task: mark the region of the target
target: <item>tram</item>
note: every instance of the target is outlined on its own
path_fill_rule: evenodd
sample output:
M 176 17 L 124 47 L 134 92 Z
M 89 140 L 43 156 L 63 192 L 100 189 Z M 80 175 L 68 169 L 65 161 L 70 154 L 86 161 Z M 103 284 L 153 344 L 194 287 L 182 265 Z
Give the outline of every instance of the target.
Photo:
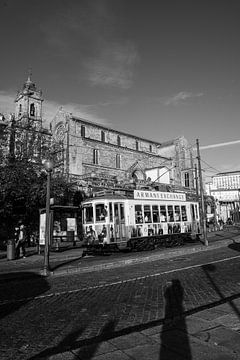
M 83 232 L 89 248 L 99 248 L 124 250 L 147 250 L 162 246 L 171 246 L 183 244 L 185 239 L 196 238 L 200 233 L 200 227 L 199 206 L 197 202 L 186 200 L 186 194 L 182 193 L 138 190 L 133 190 L 131 196 L 116 194 L 105 194 L 86 200 L 82 203 L 82 210 Z

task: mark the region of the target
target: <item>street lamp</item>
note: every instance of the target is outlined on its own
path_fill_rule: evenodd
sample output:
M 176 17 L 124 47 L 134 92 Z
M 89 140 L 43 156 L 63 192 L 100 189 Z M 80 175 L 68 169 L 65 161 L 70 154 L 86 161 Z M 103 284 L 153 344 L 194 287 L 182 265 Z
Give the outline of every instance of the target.
M 44 162 L 44 166 L 47 172 L 47 184 L 46 203 L 46 212 L 45 231 L 45 239 L 44 258 L 44 262 L 43 275 L 46 276 L 49 274 L 49 253 L 50 233 L 50 191 L 51 173 L 53 169 L 53 163 L 51 160 L 47 160 Z

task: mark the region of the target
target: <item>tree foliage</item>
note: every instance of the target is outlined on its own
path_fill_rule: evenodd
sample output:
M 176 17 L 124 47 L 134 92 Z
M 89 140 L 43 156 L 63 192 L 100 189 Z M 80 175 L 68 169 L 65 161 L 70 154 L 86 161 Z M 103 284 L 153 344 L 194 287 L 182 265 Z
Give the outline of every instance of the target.
M 20 219 L 32 230 L 38 229 L 39 217 L 39 209 L 46 207 L 46 190 L 47 174 L 45 170 L 32 162 L 15 160 L 14 162 L 8 162 L 0 167 L 0 219 L 2 236 L 12 236 L 13 230 L 18 220 Z M 80 203 L 82 200 L 82 195 L 77 193 L 74 184 L 67 182 L 64 177 L 53 173 L 51 181 L 51 198 L 54 198 L 54 203 L 62 205 L 66 205 L 75 201 L 75 205 Z

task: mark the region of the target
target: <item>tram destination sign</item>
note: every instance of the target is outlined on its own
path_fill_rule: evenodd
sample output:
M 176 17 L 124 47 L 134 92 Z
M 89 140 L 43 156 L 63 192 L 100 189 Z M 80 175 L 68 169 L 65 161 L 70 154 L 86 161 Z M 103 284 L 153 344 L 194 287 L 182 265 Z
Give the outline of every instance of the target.
M 134 199 L 149 200 L 159 200 L 182 201 L 186 201 L 186 194 L 184 193 L 163 192 L 155 191 L 150 191 L 134 190 Z

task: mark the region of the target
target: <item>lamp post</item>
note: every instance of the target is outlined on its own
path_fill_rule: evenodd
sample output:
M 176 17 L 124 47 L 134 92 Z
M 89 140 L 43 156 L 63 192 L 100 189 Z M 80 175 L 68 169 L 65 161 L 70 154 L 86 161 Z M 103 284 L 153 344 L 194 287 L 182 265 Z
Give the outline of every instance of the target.
M 46 203 L 46 212 L 45 231 L 45 239 L 44 258 L 44 263 L 43 274 L 44 276 L 48 276 L 49 272 L 49 252 L 50 232 L 50 189 L 51 177 L 51 173 L 53 169 L 53 163 L 51 160 L 47 160 L 44 162 L 44 166 L 47 172 L 47 184 Z

